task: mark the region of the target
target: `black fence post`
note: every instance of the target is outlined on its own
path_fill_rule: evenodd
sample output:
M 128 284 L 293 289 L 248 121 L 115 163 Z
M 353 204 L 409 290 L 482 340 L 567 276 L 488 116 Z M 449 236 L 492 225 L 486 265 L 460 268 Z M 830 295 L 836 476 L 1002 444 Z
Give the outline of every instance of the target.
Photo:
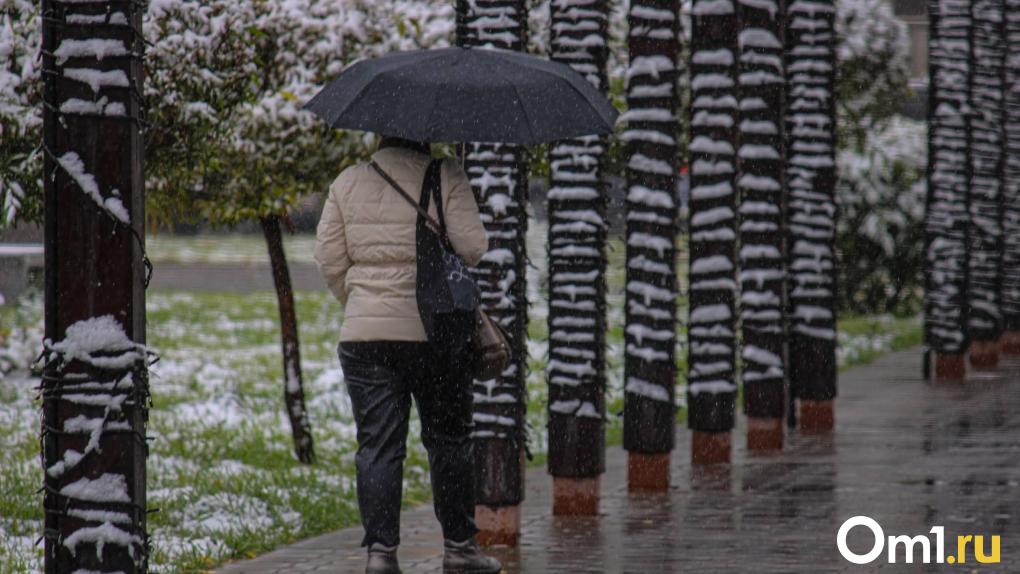
M 548 195 L 549 336 L 548 391 L 548 469 L 554 482 L 553 513 L 557 515 L 594 515 L 598 511 L 600 478 L 605 468 L 605 361 L 606 279 L 607 195 L 603 181 L 607 142 L 606 137 L 590 136 L 555 142 L 549 146 L 550 184 Z M 591 0 L 583 2 L 551 2 L 550 59 L 570 66 L 603 92 L 607 91 L 608 22 L 609 0 Z
M 692 9 L 692 40 L 690 50 L 691 106 L 689 156 L 691 163 L 690 222 L 690 285 L 688 331 L 688 425 L 692 431 L 692 462 L 696 464 L 730 461 L 731 434 L 734 425 L 737 376 L 736 354 L 737 304 L 737 206 L 735 185 L 737 128 L 739 109 L 736 89 L 738 45 L 735 0 L 695 0 Z
M 628 452 L 628 488 L 635 490 L 666 490 L 670 483 L 670 454 L 674 446 L 676 405 L 677 251 L 678 206 L 677 185 L 680 127 L 677 115 L 679 100 L 677 86 L 680 45 L 680 3 L 676 0 L 636 0 L 630 3 L 628 44 L 627 111 L 622 117 L 627 126 L 620 136 L 627 146 L 626 251 L 624 403 L 624 447 Z
M 970 182 L 969 142 L 967 120 L 969 105 L 971 17 L 969 0 L 931 0 L 928 7 L 930 22 L 929 57 L 928 155 L 925 227 L 925 341 L 933 357 L 933 377 L 937 380 L 961 380 L 966 370 L 964 357 L 967 349 L 967 336 L 965 326 L 965 305 L 968 225 L 967 198 Z
M 836 350 L 836 304 L 837 276 L 834 248 L 836 228 L 835 173 L 835 3 L 831 0 L 795 0 L 788 6 L 786 31 L 786 60 L 788 103 L 786 109 L 786 173 L 788 192 L 786 203 L 789 325 L 789 382 L 799 402 L 799 421 L 802 431 L 827 432 L 833 428 L 837 373 Z
M 45 472 L 45 571 L 49 574 L 70 574 L 75 571 L 146 573 L 149 547 L 146 531 L 146 426 L 148 399 L 144 288 L 149 269 L 144 254 L 144 205 L 141 124 L 142 64 L 142 4 L 132 1 L 67 2 L 43 0 L 43 36 L 46 278 L 45 285 L 46 337 L 42 386 L 42 443 Z
M 474 272 L 482 293 L 482 304 L 491 317 L 502 325 L 509 335 L 513 356 L 512 362 L 499 378 L 489 381 L 474 381 L 475 431 L 473 437 L 476 465 L 476 520 L 481 531 L 478 536 L 480 543 L 516 545 L 520 528 L 519 504 L 524 500 L 524 473 L 527 354 L 527 335 L 528 319 L 526 289 L 527 256 L 526 249 L 528 186 L 526 148 L 517 145 L 468 142 L 463 149 L 464 168 L 470 179 L 490 241 L 490 252 Z M 524 52 L 527 40 L 527 8 L 524 0 L 456 0 L 457 45 L 479 47 L 489 46 Z
M 739 142 L 736 181 L 739 197 L 739 264 L 742 379 L 744 390 L 744 410 L 748 418 L 747 447 L 750 451 L 777 450 L 783 448 L 783 416 L 786 405 L 786 254 L 784 204 L 786 148 L 783 142 L 786 74 L 783 66 L 785 10 L 785 0 L 775 0 L 767 3 L 737 4 L 739 59 L 738 67 L 739 121 Z
M 1010 355 L 1020 355 L 1020 0 L 1005 0 L 1005 37 L 1006 45 L 1004 107 L 1004 134 L 1005 138 L 1002 200 L 1003 226 L 1002 285 L 1001 293 L 1003 318 L 1002 353 Z
M 971 5 L 972 24 L 969 95 L 972 111 L 969 117 L 969 142 L 970 180 L 968 200 L 969 224 L 967 270 L 967 304 L 966 327 L 968 336 L 970 365 L 977 369 L 991 369 L 997 366 L 999 358 L 999 339 L 1003 328 L 1000 292 L 1002 284 L 1004 154 L 1005 50 L 1004 0 L 975 0 Z

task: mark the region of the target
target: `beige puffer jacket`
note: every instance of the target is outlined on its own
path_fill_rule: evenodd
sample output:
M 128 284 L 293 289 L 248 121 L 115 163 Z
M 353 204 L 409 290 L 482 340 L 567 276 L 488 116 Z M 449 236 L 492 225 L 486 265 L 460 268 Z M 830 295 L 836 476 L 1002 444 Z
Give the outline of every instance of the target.
M 417 211 L 373 170 L 366 161 L 344 170 L 331 185 L 318 226 L 315 258 L 328 286 L 345 308 L 345 316 L 340 335 L 341 342 L 368 341 L 427 341 L 416 303 L 416 231 Z M 488 241 L 467 176 L 456 160 L 448 159 L 443 162 L 441 179 L 444 213 L 450 241 L 469 266 L 476 266 L 488 250 Z M 407 149 L 392 147 L 378 150 L 372 158 L 416 200 L 419 196 L 426 168 L 431 158 L 425 154 Z M 436 216 L 435 202 L 431 202 L 430 213 Z

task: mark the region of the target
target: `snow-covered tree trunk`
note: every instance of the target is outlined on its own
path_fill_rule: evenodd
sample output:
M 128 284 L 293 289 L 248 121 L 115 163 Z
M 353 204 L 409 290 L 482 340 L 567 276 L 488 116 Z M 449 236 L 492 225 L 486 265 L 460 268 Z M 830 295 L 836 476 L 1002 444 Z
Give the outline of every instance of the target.
M 969 0 L 931 0 L 929 4 L 930 28 L 929 55 L 929 157 L 925 225 L 926 240 L 925 255 L 925 340 L 930 350 L 936 354 L 938 371 L 938 356 L 958 356 L 960 366 L 967 342 L 964 321 L 967 263 L 967 231 L 968 227 L 967 198 L 969 187 L 969 143 L 967 129 L 967 116 L 969 105 L 971 21 Z
M 786 274 L 783 205 L 784 171 L 783 113 L 785 101 L 785 78 L 782 43 L 785 8 L 780 1 L 764 0 L 760 2 L 737 3 L 737 16 L 740 26 L 738 42 L 740 52 L 738 68 L 739 120 L 739 142 L 736 182 L 739 193 L 739 250 L 740 309 L 744 395 L 744 410 L 750 418 L 776 419 L 775 429 L 782 433 L 781 419 L 785 410 L 785 282 Z
M 621 118 L 627 125 L 620 138 L 627 143 L 626 254 L 626 306 L 624 388 L 624 447 L 632 454 L 666 454 L 673 449 L 675 431 L 676 339 L 676 307 L 677 291 L 676 262 L 677 206 L 676 197 L 679 124 L 677 114 L 679 99 L 677 91 L 680 19 L 680 2 L 676 0 L 633 0 L 628 14 L 629 32 L 629 66 L 627 74 L 627 111 Z
M 1003 199 L 1002 204 L 1003 222 L 1002 299 L 1003 327 L 1010 337 L 1008 352 L 1020 352 L 1020 0 L 1006 0 L 1005 21 L 1006 53 L 1005 116 L 1004 120 L 1005 136 L 1005 153 Z
M 147 571 L 148 541 L 146 530 L 146 423 L 149 398 L 145 341 L 144 203 L 139 99 L 142 92 L 142 4 L 127 2 L 58 2 L 43 1 L 43 36 L 46 274 L 45 364 L 42 387 L 42 442 L 45 485 L 45 569 L 47 573 L 134 573 Z
M 548 393 L 549 424 L 548 466 L 550 474 L 558 478 L 594 478 L 603 474 L 605 463 L 604 413 L 606 289 L 605 285 L 607 217 L 607 197 L 602 182 L 606 145 L 605 137 L 591 136 L 556 142 L 549 149 L 550 179 L 548 195 L 549 334 Z M 608 0 L 552 0 L 550 7 L 551 34 L 550 59 L 569 65 L 604 93 L 608 82 L 606 67 L 608 51 L 607 32 L 609 4 Z
M 490 250 L 474 273 L 482 293 L 482 304 L 489 314 L 506 329 L 512 346 L 513 360 L 498 380 L 474 382 L 474 448 L 478 474 L 476 478 L 477 504 L 492 507 L 506 507 L 520 504 L 524 497 L 522 455 L 526 438 L 524 424 L 526 394 L 524 390 L 527 367 L 527 308 L 526 287 L 527 171 L 526 150 L 521 146 L 486 143 L 469 143 L 466 147 L 464 167 L 470 179 L 490 241 Z M 457 41 L 460 46 L 489 47 L 523 51 L 527 37 L 527 12 L 524 0 L 457 0 Z
M 791 392 L 802 401 L 830 401 L 836 396 L 836 338 L 835 307 L 837 283 L 834 247 L 836 226 L 834 136 L 835 120 L 834 83 L 835 75 L 834 2 L 830 0 L 793 0 L 787 7 L 786 46 L 787 96 L 786 117 L 787 236 L 789 328 L 789 375 Z
M 295 454 L 298 460 L 306 464 L 312 464 L 315 460 L 313 441 L 304 395 L 297 320 L 293 289 L 283 244 L 280 216 L 263 216 L 259 220 L 267 246 L 280 317 L 280 325 L 284 380 L 284 394 L 285 406 L 291 427 Z
M 1001 333 L 1002 325 L 999 292 L 1001 280 L 1002 242 L 1002 197 L 1004 157 L 1004 60 L 1005 56 L 1003 0 L 975 0 L 971 3 L 973 24 L 970 61 L 972 66 L 969 96 L 973 113 L 969 117 L 970 182 L 968 200 L 970 224 L 968 239 L 967 300 L 967 333 L 971 346 L 971 359 L 977 366 L 986 357 L 991 360 L 996 353 L 993 349 L 991 357 L 980 348 L 984 345 L 996 343 Z
M 736 255 L 737 209 L 735 184 L 738 105 L 736 85 L 737 69 L 737 24 L 734 0 L 695 0 L 692 7 L 692 39 L 690 49 L 691 107 L 689 155 L 691 166 L 691 188 L 689 206 L 690 248 L 690 279 L 688 338 L 688 425 L 696 433 L 729 433 L 733 427 L 737 376 L 735 363 L 736 335 Z

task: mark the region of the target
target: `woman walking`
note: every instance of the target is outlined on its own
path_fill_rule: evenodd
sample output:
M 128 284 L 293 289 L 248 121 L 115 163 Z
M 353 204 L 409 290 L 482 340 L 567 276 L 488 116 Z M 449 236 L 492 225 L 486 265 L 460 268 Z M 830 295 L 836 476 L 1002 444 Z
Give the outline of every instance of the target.
M 471 440 L 472 406 L 470 357 L 451 357 L 437 352 L 427 341 L 416 300 L 416 210 L 367 162 L 345 169 L 332 184 L 318 225 L 315 258 L 327 284 L 345 310 L 338 351 L 357 426 L 358 449 L 356 459 L 358 504 L 365 532 L 362 545 L 368 547 L 367 574 L 400 573 L 397 557 L 404 460 L 411 398 L 416 403 L 421 424 L 422 441 L 428 452 L 435 510 L 444 535 L 444 571 L 494 573 L 501 571 L 500 562 L 483 554 L 474 540 L 474 460 Z M 444 160 L 441 169 L 441 204 L 452 248 L 471 266 L 477 265 L 489 246 L 467 176 L 454 160 Z M 432 157 L 429 145 L 396 138 L 383 138 L 372 160 L 405 190 L 419 190 Z M 429 210 L 438 217 L 434 202 Z

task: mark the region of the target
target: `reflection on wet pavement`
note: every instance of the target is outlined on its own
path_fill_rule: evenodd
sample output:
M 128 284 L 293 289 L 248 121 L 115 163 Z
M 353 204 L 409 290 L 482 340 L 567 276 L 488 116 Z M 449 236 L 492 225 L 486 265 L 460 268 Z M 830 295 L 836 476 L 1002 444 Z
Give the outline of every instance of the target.
M 1020 381 L 1020 360 L 1006 361 L 995 375 L 982 374 L 961 385 L 930 385 L 921 381 L 916 350 L 888 355 L 869 365 L 842 373 L 837 408 L 837 432 L 831 437 L 789 436 L 787 450 L 780 456 L 750 457 L 740 448 L 735 449 L 733 465 L 696 469 L 689 467 L 689 433 L 678 428 L 677 450 L 673 456 L 673 486 L 667 494 L 627 494 L 624 451 L 609 449 L 599 518 L 552 518 L 549 478 L 541 468 L 529 472 L 521 547 L 492 551 L 507 565 L 506 572 L 677 572 L 708 573 L 930 571 L 1020 572 Z M 835 535 L 843 521 L 855 515 L 869 515 L 881 525 L 886 535 L 927 534 L 934 525 L 945 526 L 947 555 L 954 552 L 957 534 L 1001 535 L 1001 565 L 955 565 L 887 564 L 885 551 L 877 562 L 859 567 L 844 560 L 836 550 Z M 350 529 L 301 543 L 222 571 L 256 573 L 305 571 L 360 572 L 364 568 L 359 529 Z M 407 572 L 440 571 L 440 535 L 430 508 L 419 508 L 403 514 L 402 565 Z M 864 554 L 874 541 L 869 530 L 856 528 L 847 539 L 850 549 Z M 735 445 L 742 444 L 742 428 L 734 434 Z

